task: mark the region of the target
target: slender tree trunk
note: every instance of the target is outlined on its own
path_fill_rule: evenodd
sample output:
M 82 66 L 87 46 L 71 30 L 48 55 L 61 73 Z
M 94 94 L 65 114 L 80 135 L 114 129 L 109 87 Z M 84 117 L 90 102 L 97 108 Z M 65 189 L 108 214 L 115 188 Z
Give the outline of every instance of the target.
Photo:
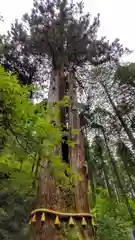
M 132 220 L 134 220 L 134 215 L 130 205 L 124 189 L 123 186 L 122 181 L 121 183 L 121 178 L 120 178 L 118 170 L 115 162 L 113 158 L 110 150 L 108 144 L 107 138 L 104 130 L 103 129 L 103 134 L 106 146 L 108 153 L 108 157 L 109 155 L 110 161 L 111 163 L 115 174 L 120 188 L 124 199 L 125 199 L 125 202 L 127 206 L 128 210 Z
M 118 203 L 120 203 L 120 199 L 119 192 L 116 185 L 115 184 L 114 182 L 113 184 L 114 190 L 116 197 Z
M 85 149 L 86 159 L 88 166 L 88 178 L 90 182 L 90 186 L 92 194 L 92 207 L 94 207 L 96 203 L 96 195 L 95 190 L 94 175 L 94 167 L 92 161 L 91 163 L 91 158 L 89 150 L 89 146 L 87 142 L 87 138 L 85 141 Z
M 135 187 L 131 176 L 129 171 L 127 163 L 126 164 L 125 160 L 122 161 L 125 168 L 125 170 L 128 176 L 132 189 L 134 192 L 135 194 Z
M 135 149 L 135 139 L 131 131 L 128 127 L 126 123 L 121 115 L 120 111 L 118 110 L 110 95 L 108 90 L 106 86 L 102 83 L 101 82 L 102 87 L 103 87 L 106 94 L 110 102 L 110 104 L 111 104 L 114 111 L 119 120 L 127 135 L 132 144 L 134 149 Z
M 128 166 L 125 160 L 126 159 L 121 158 L 121 161 L 124 166 L 125 170 L 125 172 L 126 172 L 129 179 L 129 181 L 131 185 L 132 189 L 134 192 L 135 194 L 135 187 L 131 176 L 129 170 Z M 134 193 L 131 193 L 132 195 L 133 200 L 135 200 L 135 198 L 133 194 Z
M 112 190 L 111 186 L 110 185 L 108 175 L 106 169 L 106 165 L 103 158 L 102 154 L 101 153 L 100 158 L 101 162 L 104 174 L 106 184 L 109 197 L 112 198 L 113 197 Z

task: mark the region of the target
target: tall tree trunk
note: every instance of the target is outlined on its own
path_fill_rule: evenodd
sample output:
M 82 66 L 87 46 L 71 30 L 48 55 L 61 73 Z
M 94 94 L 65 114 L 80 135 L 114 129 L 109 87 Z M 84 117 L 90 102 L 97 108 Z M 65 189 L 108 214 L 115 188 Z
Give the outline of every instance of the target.
M 76 93 L 72 91 L 72 83 L 73 77 L 69 74 L 68 80 L 69 88 L 69 94 L 71 101 L 72 107 L 69 108 L 68 122 L 72 138 L 73 137 L 72 132 L 73 129 L 78 129 L 79 133 L 74 139 L 75 143 L 75 147 L 69 149 L 69 165 L 74 173 L 81 175 L 81 181 L 77 180 L 74 184 L 74 189 L 69 189 L 68 193 L 57 185 L 57 181 L 55 181 L 55 177 L 50 174 L 50 164 L 48 161 L 44 160 L 41 161 L 42 167 L 40 168 L 38 190 L 37 199 L 37 203 L 36 208 L 46 208 L 58 211 L 69 212 L 80 212 L 89 213 L 89 206 L 87 192 L 88 194 L 88 185 L 87 176 L 84 165 L 84 155 L 84 138 L 82 133 L 80 130 L 80 120 L 79 115 L 76 110 L 73 109 L 74 101 L 76 101 Z M 55 228 L 54 223 L 53 224 L 45 222 L 42 226 L 37 222 L 33 229 L 33 237 L 35 234 L 35 240 L 64 240 L 63 229 L 59 229 Z M 50 85 L 49 95 L 48 102 L 51 104 L 60 100 L 64 97 L 65 91 L 65 80 L 64 71 L 63 70 L 59 71 L 55 71 L 52 79 Z M 82 237 L 78 239 L 92 239 L 92 228 L 89 232 L 87 228 L 82 232 L 79 227 L 78 230 Z M 65 124 L 66 117 L 65 116 L 65 108 L 60 108 L 60 116 L 59 120 L 61 124 Z M 61 143 L 60 145 L 60 149 L 55 150 L 60 154 L 61 153 Z M 69 202 L 69 194 L 71 199 Z
M 75 147 L 74 148 L 70 148 L 70 154 L 69 156 L 70 166 L 74 173 L 79 174 L 81 178 L 81 180 L 77 180 L 76 179 L 74 192 L 75 196 L 75 203 L 76 211 L 79 212 L 85 212 L 85 213 L 90 211 L 89 207 L 88 196 L 88 177 L 86 165 L 85 160 L 85 156 L 84 141 L 85 143 L 83 131 L 81 129 L 80 117 L 76 107 L 77 103 L 76 83 L 76 79 L 75 78 L 74 73 L 71 72 L 69 75 L 69 81 L 68 79 L 69 85 L 69 96 L 70 100 L 69 115 L 69 120 L 70 134 L 72 138 L 75 143 Z M 83 231 L 84 239 L 90 239 L 90 238 L 92 234 L 92 229 L 88 229 L 91 231 Z M 78 129 L 79 133 L 77 135 L 73 135 L 72 133 L 74 129 Z
M 69 109 L 69 121 L 70 131 L 71 137 L 75 143 L 76 146 L 74 148 L 70 148 L 70 158 L 69 156 L 70 161 L 70 165 L 72 169 L 75 173 L 79 173 L 81 175 L 82 179 L 81 183 L 79 183 L 77 180 L 75 190 L 76 207 L 78 212 L 87 212 L 89 211 L 89 207 L 87 195 L 87 186 L 88 184 L 86 178 L 86 173 L 87 175 L 85 164 L 85 157 L 84 142 L 84 138 L 83 134 L 81 130 L 79 113 L 77 112 L 76 105 L 77 101 L 76 96 L 76 84 L 75 79 L 73 74 L 69 74 L 69 83 L 70 81 L 69 87 L 69 91 L 70 101 L 71 105 Z M 74 129 L 78 129 L 78 133 L 77 135 L 73 135 L 73 133 Z M 82 184 L 78 186 L 78 183 L 80 184 Z M 81 197 L 80 195 L 81 193 Z
M 49 161 L 48 162 L 46 158 L 41 160 L 41 165 L 39 175 L 38 191 L 37 196 L 37 201 L 36 208 L 46 208 L 58 211 L 62 211 L 60 204 L 60 195 L 61 195 L 59 187 L 55 181 L 55 177 L 50 174 L 50 169 L 51 167 Z M 46 240 L 44 239 L 51 240 L 61 240 L 63 239 L 61 233 L 58 229 L 55 228 L 54 224 L 51 224 L 47 222 L 41 226 L 39 222 L 36 222 L 36 223 L 33 228 L 33 239 L 38 240 Z M 60 71 L 53 71 L 53 75 L 50 83 L 50 87 L 48 97 L 48 104 L 52 104 L 55 103 L 59 100 L 59 85 L 61 80 L 60 77 Z M 58 150 L 53 150 L 56 151 L 60 151 Z
M 127 135 L 132 144 L 134 149 L 135 149 L 135 139 L 131 131 L 128 127 L 122 116 L 120 112 L 117 108 L 111 97 L 107 88 L 103 83 L 101 83 L 102 87 L 103 87 L 106 94 L 110 102 L 110 104 L 111 104 L 114 111 L 119 120 Z

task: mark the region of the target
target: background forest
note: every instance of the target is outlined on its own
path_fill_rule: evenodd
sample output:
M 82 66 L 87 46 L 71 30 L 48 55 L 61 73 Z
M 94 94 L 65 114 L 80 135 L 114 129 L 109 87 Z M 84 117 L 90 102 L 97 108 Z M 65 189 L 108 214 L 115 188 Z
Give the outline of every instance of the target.
M 52 170 L 59 185 L 67 185 L 71 184 L 64 175 L 67 170 L 70 180 L 74 177 L 70 169 L 53 150 L 62 140 L 62 134 L 61 127 L 53 125 L 59 113 L 58 107 L 68 104 L 68 98 L 64 98 L 53 107 L 47 108 L 48 90 L 52 72 L 64 62 L 65 72 L 72 70 L 76 77 L 77 99 L 76 107 L 83 120 L 82 129 L 85 133 L 85 156 L 87 172 L 89 183 L 89 201 L 97 226 L 97 239 L 104 240 L 125 240 L 130 239 L 130 232 L 134 221 L 135 203 L 135 99 L 135 63 L 127 63 L 121 64 L 121 57 L 131 52 L 116 39 L 111 44 L 106 37 L 99 38 L 97 33 L 100 26 L 100 20 L 98 15 L 92 21 L 89 13 L 83 12 L 83 3 L 69 4 L 66 0 L 34 1 L 31 13 L 25 13 L 20 22 L 16 20 L 12 25 L 10 31 L 5 35 L 0 35 L 0 128 L 1 132 L 0 137 L 0 240 L 25 240 L 31 239 L 28 222 L 30 212 L 35 204 L 39 173 L 42 162 L 40 156 L 50 159 L 52 163 Z M 66 239 L 76 239 L 71 234 Z M 73 143 L 69 142 L 70 147 L 74 147 Z

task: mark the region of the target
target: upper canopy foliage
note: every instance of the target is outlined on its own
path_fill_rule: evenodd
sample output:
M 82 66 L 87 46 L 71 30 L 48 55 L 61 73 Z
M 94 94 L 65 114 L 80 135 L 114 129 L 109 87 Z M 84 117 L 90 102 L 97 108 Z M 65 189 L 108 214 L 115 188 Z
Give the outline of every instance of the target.
M 119 67 L 116 72 L 115 77 L 117 81 L 119 80 L 120 85 L 124 85 L 125 84 L 129 85 L 133 87 L 135 87 L 135 63 L 130 63 L 130 64 L 122 66 Z
M 75 4 L 69 3 L 65 0 L 54 0 L 56 1 L 49 0 L 45 1 L 41 0 L 37 1 L 35 0 L 31 14 L 24 14 L 23 18 L 21 22 L 16 21 L 15 24 L 12 24 L 11 30 L 5 40 L 1 57 L 1 62 L 5 68 L 5 69 L 14 71 L 18 73 L 21 83 L 26 84 L 31 84 L 33 81 L 42 80 L 44 73 L 49 71 L 41 66 L 45 64 L 56 69 L 61 68 L 63 65 L 67 71 L 70 67 L 74 69 L 77 67 L 82 66 L 87 62 L 95 66 L 111 60 L 118 60 L 118 58 L 123 52 L 123 48 L 117 39 L 111 44 L 103 37 L 99 39 L 97 36 L 97 32 L 100 25 L 99 16 L 95 17 L 93 22 L 89 13 L 84 13 L 83 8 L 83 4 L 82 2 Z

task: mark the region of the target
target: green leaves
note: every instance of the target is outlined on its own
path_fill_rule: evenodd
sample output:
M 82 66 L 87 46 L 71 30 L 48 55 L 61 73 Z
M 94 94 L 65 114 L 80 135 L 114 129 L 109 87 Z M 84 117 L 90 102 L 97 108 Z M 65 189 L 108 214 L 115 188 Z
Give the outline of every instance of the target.
M 134 81 L 135 79 L 135 63 L 131 63 L 129 64 L 124 66 L 120 66 L 117 70 L 115 74 L 115 80 L 120 82 L 118 83 L 121 85 L 127 84 L 127 85 L 135 87 Z
M 39 104 L 34 105 L 31 101 L 28 100 L 29 93 L 29 89 L 25 86 L 20 86 L 15 76 L 5 73 L 2 67 L 0 69 L 0 85 L 1 107 L 1 122 L 6 130 L 7 135 L 9 135 L 8 139 L 12 138 L 13 143 L 15 147 L 19 147 L 23 148 L 24 152 L 31 154 L 40 151 L 43 143 L 47 145 L 47 141 L 57 145 L 61 137 L 59 130 L 54 127 L 51 123 L 51 113 L 50 115 L 51 110 L 49 110 L 49 116 L 47 111 Z M 7 145 L 13 146 L 11 141 L 9 145 L 7 140 Z M 46 139 L 46 144 L 45 142 Z
M 58 151 L 54 151 L 54 149 L 58 148 L 61 140 L 62 140 L 62 135 L 59 126 L 53 126 L 52 121 L 57 121 L 59 112 L 57 106 L 49 107 L 44 107 L 42 103 L 37 104 L 33 104 L 31 100 L 29 100 L 29 88 L 26 86 L 21 86 L 18 82 L 16 76 L 6 73 L 1 66 L 0 69 L 0 126 L 1 134 L 0 138 L 1 142 L 0 155 L 0 192 L 6 192 L 4 199 L 5 203 L 3 201 L 0 193 L 0 210 L 1 214 L 0 219 L 0 239 L 27 239 L 28 235 L 28 230 L 27 226 L 28 222 L 28 212 L 35 197 L 36 189 L 38 179 L 38 175 L 41 164 L 48 160 L 51 162 L 51 166 L 48 170 L 53 174 L 59 186 L 71 187 L 73 175 L 69 167 L 61 161 L 61 157 L 59 156 Z M 63 102 L 67 105 L 67 99 Z M 69 177 L 66 177 L 65 173 L 67 173 Z M 26 207 L 28 203 L 29 209 Z
M 111 199 L 111 200 L 102 192 L 104 192 L 101 188 L 100 190 L 100 194 L 98 194 L 97 199 L 96 206 L 94 210 L 93 208 L 93 215 L 95 216 L 97 225 L 97 234 L 101 240 L 114 240 L 112 239 L 121 240 L 125 240 L 129 239 L 128 233 L 130 224 L 130 217 L 127 210 L 126 206 L 122 202 L 118 204 L 115 199 Z
M 68 106 L 69 102 L 67 97 L 64 98 L 62 102 L 60 102 L 54 106 L 50 106 L 45 108 L 43 104 L 33 104 L 29 99 L 29 88 L 26 86 L 22 86 L 18 83 L 17 79 L 14 75 L 6 73 L 2 67 L 0 67 L 0 85 L 1 107 L 1 113 L 0 117 L 1 123 L 1 130 L 5 139 L 3 144 L 3 148 L 0 155 L 1 170 L 3 165 L 5 167 L 4 172 L 10 173 L 10 180 L 18 189 L 19 185 L 22 190 L 22 185 L 26 186 L 27 185 L 29 186 L 32 182 L 32 176 L 35 177 L 34 172 L 38 170 L 40 163 L 41 162 L 48 160 L 52 162 L 52 169 L 56 175 L 56 178 L 62 181 L 66 181 L 65 172 L 66 170 L 71 177 L 71 173 L 66 164 L 61 162 L 61 158 L 54 150 L 54 148 L 57 148 L 62 140 L 62 135 L 59 126 L 53 126 L 52 121 L 57 121 L 59 112 L 58 106 Z M 75 145 L 70 140 L 68 143 L 71 147 Z M 74 131 L 74 134 L 77 134 L 77 131 Z M 41 161 L 39 161 L 40 157 Z

